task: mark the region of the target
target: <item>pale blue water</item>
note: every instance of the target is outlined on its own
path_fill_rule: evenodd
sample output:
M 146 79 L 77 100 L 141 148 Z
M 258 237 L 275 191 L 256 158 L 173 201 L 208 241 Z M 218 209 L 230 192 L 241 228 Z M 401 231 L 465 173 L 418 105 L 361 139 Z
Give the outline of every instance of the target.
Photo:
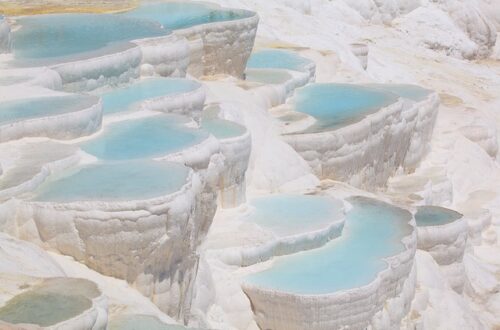
M 377 274 L 388 266 L 382 259 L 397 254 L 405 249 L 400 240 L 410 233 L 412 228 L 408 223 L 412 217 L 408 212 L 385 203 L 362 197 L 356 197 L 349 200 L 355 206 L 347 215 L 346 222 L 341 237 L 333 240 L 320 248 L 303 252 L 293 255 L 279 258 L 270 269 L 251 275 L 246 277 L 246 282 L 263 288 L 298 294 L 325 294 L 355 288 L 368 284 L 375 279 Z
M 216 137 L 216 138 L 221 139 L 230 138 L 243 135 L 246 131 L 246 128 L 238 124 L 231 121 L 226 120 L 217 118 L 212 118 L 208 119 L 202 119 L 201 127 L 206 131 L 210 133 Z
M 261 83 L 266 84 L 282 84 L 291 79 L 293 77 L 289 73 L 283 70 L 275 69 L 249 69 L 245 71 L 245 80 L 248 81 Z
M 112 318 L 109 323 L 109 330 L 178 330 L 189 329 L 181 325 L 166 324 L 162 322 L 157 318 L 153 316 L 145 315 L 126 315 L 124 316 L 120 316 L 116 318 Z
M 452 210 L 446 208 L 435 206 L 420 206 L 417 210 L 415 217 L 416 223 L 418 227 L 429 226 L 444 225 L 452 222 L 461 218 L 462 218 L 462 214 Z
M 81 144 L 81 148 L 85 151 L 103 160 L 122 160 L 159 157 L 190 147 L 199 143 L 208 137 L 208 133 L 199 129 L 183 127 L 182 125 L 186 120 L 185 118 L 178 116 L 166 114 L 152 116 L 139 119 L 123 121 L 111 124 L 98 136 Z
M 91 307 L 91 301 L 83 295 L 74 295 L 49 292 L 37 289 L 28 291 L 17 296 L 8 301 L 0 310 L 0 320 L 15 324 L 23 323 L 36 324 L 43 327 L 47 327 L 72 318 L 80 314 Z
M 249 203 L 255 208 L 244 220 L 253 222 L 264 228 L 266 228 L 278 235 L 288 235 L 299 234 L 325 227 L 340 219 L 342 208 L 341 204 L 329 197 L 323 196 L 297 195 L 281 194 L 252 199 Z
M 368 87 L 380 89 L 389 92 L 391 92 L 403 98 L 406 98 L 415 101 L 421 101 L 428 97 L 428 96 L 432 91 L 421 87 L 416 85 L 406 84 L 369 84 Z
M 99 14 L 50 14 L 21 17 L 18 21 L 22 28 L 12 33 L 12 48 L 16 59 L 21 60 L 21 64 L 30 65 L 49 64 L 57 62 L 67 61 L 100 55 L 119 49 L 125 49 L 131 47 L 130 40 L 165 35 L 170 33 L 157 22 L 131 18 L 121 15 Z
M 360 120 L 366 116 L 377 111 L 381 108 L 389 105 L 397 101 L 397 95 L 383 91 L 363 86 L 347 84 L 330 84 L 311 84 L 305 87 L 298 89 L 294 98 L 295 106 L 295 110 L 301 112 L 311 115 L 318 120 L 316 124 L 307 130 L 307 132 L 316 132 L 332 130 L 351 124 Z
M 113 163 L 101 163 L 83 166 L 70 172 L 65 176 L 47 181 L 36 190 L 34 200 L 45 202 L 105 201 L 122 201 L 154 198 L 175 192 L 185 183 L 189 170 L 184 166 L 180 164 L 147 160 Z
M 104 114 L 110 114 L 119 112 L 129 110 L 142 101 L 149 99 L 188 92 L 196 89 L 200 87 L 200 84 L 192 80 L 171 78 L 151 78 L 141 80 L 129 86 L 117 89 L 101 94 L 103 105 Z
M 56 96 L 46 97 L 28 98 L 20 100 L 11 101 L 0 103 L 0 124 L 4 124 L 11 123 L 23 120 L 44 117 L 51 116 L 73 112 L 87 108 L 97 103 L 97 97 L 81 95 L 70 95 L 66 96 Z
M 311 63 L 311 61 L 291 51 L 283 50 L 269 49 L 265 49 L 267 50 L 262 50 L 252 53 L 249 59 L 247 64 L 247 68 L 264 68 L 285 69 L 299 71 L 305 71 L 305 66 Z
M 198 2 L 167 2 L 163 3 L 156 3 L 144 4 L 138 8 L 122 14 L 126 16 L 160 22 L 167 29 L 180 29 L 202 24 L 214 22 L 234 20 L 249 17 L 252 13 L 242 10 L 234 10 L 219 8 L 206 3 Z

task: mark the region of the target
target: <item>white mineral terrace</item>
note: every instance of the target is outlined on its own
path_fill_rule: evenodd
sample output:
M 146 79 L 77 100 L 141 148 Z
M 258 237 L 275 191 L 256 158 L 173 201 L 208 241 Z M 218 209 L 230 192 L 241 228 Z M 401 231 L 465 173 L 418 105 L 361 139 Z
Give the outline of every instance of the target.
M 0 1 L 0 329 L 163 330 L 176 329 L 265 330 L 408 329 L 497 329 L 500 325 L 500 252 L 498 239 L 500 220 L 499 110 L 500 61 L 500 7 L 494 1 L 282 0 L 278 1 L 210 0 L 206 2 L 146 0 L 123 4 L 105 0 L 99 6 L 80 0 Z

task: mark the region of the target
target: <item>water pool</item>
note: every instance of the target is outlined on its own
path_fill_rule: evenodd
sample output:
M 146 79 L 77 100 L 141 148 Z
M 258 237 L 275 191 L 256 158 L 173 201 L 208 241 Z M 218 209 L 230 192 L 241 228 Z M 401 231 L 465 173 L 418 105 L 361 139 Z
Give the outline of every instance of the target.
M 297 90 L 296 95 L 293 99 L 295 110 L 310 115 L 318 120 L 314 125 L 306 130 L 306 132 L 318 132 L 332 130 L 351 124 L 360 120 L 364 117 L 379 110 L 380 109 L 398 101 L 398 96 L 394 94 L 376 89 L 357 85 L 347 84 L 319 83 L 317 84 L 311 84 Z
M 180 164 L 146 160 L 148 161 L 134 161 L 114 163 L 101 163 L 83 166 L 66 172 L 63 176 L 51 179 L 41 185 L 35 192 L 34 200 L 44 202 L 104 201 L 114 201 L 143 200 L 166 195 L 175 192 L 185 184 L 189 171 L 186 167 Z
M 382 259 L 400 253 L 405 248 L 401 241 L 403 237 L 411 233 L 412 227 L 408 223 L 412 217 L 410 213 L 388 204 L 364 197 L 349 198 L 354 207 L 347 215 L 342 235 L 320 248 L 289 256 L 281 257 L 267 270 L 247 276 L 245 282 L 266 289 L 298 294 L 327 294 L 338 291 L 351 289 L 368 284 L 375 279 L 376 275 L 387 267 L 386 262 Z
M 51 64 L 70 61 L 97 56 L 126 49 L 133 46 L 129 41 L 142 38 L 166 35 L 170 33 L 156 22 L 131 18 L 122 15 L 102 14 L 48 14 L 44 15 L 27 16 L 20 18 L 17 21 L 21 28 L 12 33 L 12 49 L 15 57 L 20 64 L 30 66 Z
M 382 90 L 393 93 L 403 98 L 409 99 L 417 102 L 421 101 L 427 98 L 432 91 L 421 87 L 416 85 L 406 84 L 369 84 L 365 86 Z
M 223 139 L 235 137 L 243 135 L 246 131 L 246 128 L 238 124 L 231 121 L 226 120 L 217 118 L 212 118 L 210 119 L 202 119 L 201 127 L 206 131 L 210 133 L 219 139 Z
M 247 68 L 258 69 L 285 69 L 299 71 L 305 71 L 307 66 L 313 62 L 299 55 L 294 52 L 285 50 L 269 49 L 265 49 L 252 53 L 249 59 L 247 64 Z
M 145 330 L 143 329 L 152 330 L 185 330 L 189 328 L 187 328 L 181 325 L 177 325 L 167 324 L 162 322 L 157 318 L 153 316 L 145 315 L 124 315 L 110 320 L 109 326 L 109 330 Z
M 200 87 L 201 85 L 195 81 L 186 79 L 176 78 L 147 78 L 139 81 L 129 86 L 112 90 L 101 94 L 104 114 L 110 114 L 128 110 L 138 103 L 145 100 L 159 97 L 184 93 L 194 90 Z
M 266 84 L 282 84 L 289 80 L 293 78 L 291 74 L 283 70 L 277 69 L 247 69 L 245 72 L 245 81 L 256 82 Z
M 268 229 L 278 236 L 300 234 L 324 228 L 341 219 L 342 215 L 342 204 L 338 201 L 326 196 L 296 195 L 282 194 L 257 198 L 250 201 L 250 205 L 254 208 L 249 215 L 245 217 L 245 221 L 253 222 L 264 228 Z
M 225 9 L 207 3 L 199 2 L 165 2 L 161 3 L 155 3 L 145 4 L 137 8 L 123 14 L 124 16 L 154 21 L 158 22 L 168 29 L 180 29 L 207 23 L 235 20 L 250 17 L 252 13 L 242 10 Z
M 435 206 L 420 206 L 417 210 L 415 217 L 416 222 L 417 226 L 421 227 L 426 226 L 431 226 L 444 225 L 452 222 L 462 218 L 462 214 L 452 210 L 446 208 Z
M 65 96 L 52 96 L 22 99 L 0 103 L 0 124 L 7 124 L 29 119 L 46 117 L 69 113 L 85 109 L 90 107 L 98 102 L 98 97 L 81 95 L 69 95 Z
M 122 160 L 157 157 L 164 156 L 171 153 L 179 151 L 200 143 L 208 137 L 208 133 L 203 130 L 185 127 L 182 125 L 186 123 L 187 118 L 179 116 L 167 114 L 162 114 L 133 120 L 128 120 L 115 123 L 109 125 L 102 134 L 91 140 L 82 143 L 81 147 L 84 151 L 104 160 Z

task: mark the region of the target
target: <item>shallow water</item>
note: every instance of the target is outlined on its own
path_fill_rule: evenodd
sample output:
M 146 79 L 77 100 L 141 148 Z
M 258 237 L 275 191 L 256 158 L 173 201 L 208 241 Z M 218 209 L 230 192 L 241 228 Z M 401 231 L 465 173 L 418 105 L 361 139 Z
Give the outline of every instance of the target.
M 189 169 L 180 164 L 150 161 L 130 161 L 115 163 L 101 163 L 88 165 L 66 172 L 64 176 L 47 181 L 36 190 L 34 200 L 45 202 L 103 201 L 120 201 L 149 199 L 170 194 L 180 189 L 185 184 Z
M 262 50 L 252 53 L 249 59 L 247 64 L 247 68 L 252 68 L 261 69 L 265 68 L 284 69 L 299 71 L 304 71 L 306 66 L 312 62 L 307 59 L 302 57 L 294 52 L 285 50 L 269 49 L 265 49 L 267 50 Z
M 358 287 L 368 284 L 375 279 L 377 274 L 386 268 L 388 264 L 382 259 L 400 253 L 404 248 L 401 239 L 410 233 L 412 229 L 408 223 L 412 216 L 406 211 L 378 201 L 361 197 L 356 197 L 348 200 L 353 204 L 353 208 L 347 215 L 342 235 L 320 248 L 278 258 L 271 268 L 251 275 L 246 278 L 246 282 L 267 289 L 299 294 L 325 294 Z
M 393 93 L 403 98 L 409 99 L 415 101 L 421 101 L 427 98 L 432 91 L 421 87 L 416 85 L 406 84 L 369 84 L 368 87 L 375 88 L 389 92 Z
M 103 105 L 103 110 L 105 114 L 110 114 L 128 110 L 138 103 L 147 99 L 149 99 L 188 92 L 199 88 L 200 84 L 192 80 L 171 78 L 150 78 L 138 81 L 132 85 L 107 92 L 101 94 Z
M 247 69 L 245 72 L 245 81 L 256 82 L 266 84 L 282 84 L 291 79 L 292 79 L 292 75 L 284 70 L 276 69 Z
M 287 235 L 302 234 L 323 228 L 340 219 L 342 215 L 342 204 L 332 198 L 325 196 L 295 195 L 281 194 L 252 199 L 249 204 L 255 209 L 244 219 L 247 221 L 253 222 L 264 228 L 271 230 L 275 235 Z
M 338 129 L 339 128 L 353 123 L 359 121 L 366 116 L 376 112 L 380 109 L 389 105 L 397 101 L 398 97 L 394 94 L 371 88 L 357 85 L 345 84 L 332 84 L 334 83 L 322 84 L 311 84 L 297 90 L 294 99 L 295 110 L 313 116 L 317 121 L 312 127 L 308 128 L 306 132 L 318 132 Z
M 180 29 L 207 23 L 234 20 L 249 17 L 251 13 L 244 11 L 219 8 L 206 3 L 198 2 L 166 2 L 164 3 L 158 3 L 144 4 L 138 8 L 125 13 L 124 16 L 156 21 L 169 29 Z
M 167 155 L 171 153 L 179 151 L 200 143 L 208 137 L 208 133 L 202 130 L 193 128 L 189 128 L 182 126 L 187 120 L 180 116 L 164 114 L 132 120 L 123 121 L 111 124 L 105 128 L 104 132 L 93 139 L 82 143 L 81 147 L 84 151 L 104 160 L 122 160 L 159 157 Z
M 99 14 L 48 14 L 22 17 L 16 22 L 21 25 L 20 29 L 12 33 L 12 49 L 16 59 L 21 60 L 20 64 L 24 64 L 28 66 L 68 61 L 105 54 L 120 49 L 125 49 L 132 46 L 129 41 L 136 39 L 165 35 L 170 33 L 157 22 L 135 19 L 121 15 Z
M 30 98 L 0 103 L 0 124 L 6 124 L 28 119 L 38 118 L 63 114 L 82 110 L 88 108 L 97 103 L 97 98 L 92 96 L 76 95 L 70 95 L 66 96 L 60 96 L 44 97 Z
M 110 320 L 109 326 L 109 330 L 174 330 L 178 330 L 189 329 L 181 325 L 166 324 L 162 322 L 157 318 L 153 316 L 145 315 L 124 315 Z
M 217 118 L 212 118 L 208 119 L 203 119 L 201 126 L 204 130 L 210 133 L 219 139 L 231 138 L 243 135 L 246 131 L 246 128 L 238 124 L 231 121 L 226 120 Z
M 429 226 L 444 225 L 452 222 L 461 218 L 463 218 L 461 214 L 455 211 L 441 207 L 435 206 L 420 206 L 417 210 L 415 217 L 416 222 L 417 226 Z

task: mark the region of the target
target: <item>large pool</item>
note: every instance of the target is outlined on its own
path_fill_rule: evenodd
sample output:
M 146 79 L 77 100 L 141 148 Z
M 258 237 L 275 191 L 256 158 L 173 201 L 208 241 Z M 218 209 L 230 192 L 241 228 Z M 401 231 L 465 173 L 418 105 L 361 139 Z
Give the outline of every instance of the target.
M 301 234 L 324 228 L 341 219 L 343 213 L 343 208 L 341 203 L 327 196 L 297 195 L 282 194 L 263 197 L 252 199 L 249 204 L 254 208 L 245 219 L 269 230 L 279 236 Z
M 67 171 L 60 177 L 53 178 L 42 184 L 35 192 L 34 200 L 44 202 L 106 201 L 144 200 L 166 195 L 175 192 L 185 184 L 189 171 L 187 167 L 177 163 L 159 162 L 149 160 L 112 163 L 100 163 L 88 165 Z
M 236 20 L 248 17 L 253 13 L 242 10 L 225 9 L 207 3 L 199 2 L 160 2 L 145 4 L 124 14 L 124 16 L 154 21 L 158 22 L 168 29 L 180 29 L 202 24 L 215 22 Z
M 264 50 L 260 50 L 252 53 L 249 59 L 247 64 L 247 68 L 258 69 L 285 69 L 299 71 L 305 71 L 307 66 L 313 62 L 291 51 L 274 49 L 266 49 Z
M 107 126 L 101 134 L 93 139 L 85 142 L 81 144 L 81 148 L 86 152 L 91 154 L 103 160 L 122 160 L 159 157 L 188 148 L 201 142 L 208 137 L 208 133 L 203 130 L 182 126 L 186 123 L 187 118 L 175 115 L 166 114 L 162 114 L 133 120 L 129 120 L 113 123 Z
M 0 124 L 7 124 L 24 120 L 53 116 L 82 110 L 90 107 L 98 102 L 98 97 L 81 95 L 68 95 L 66 96 L 53 96 L 30 98 L 25 98 L 18 100 L 0 103 Z
M 307 132 L 318 132 L 332 130 L 354 123 L 386 106 L 396 102 L 399 97 L 395 94 L 359 85 L 326 83 L 322 84 L 311 84 L 297 90 L 296 95 L 293 99 L 295 110 L 310 115 L 318 121 L 313 126 L 307 129 Z
M 129 86 L 112 90 L 101 94 L 104 114 L 111 114 L 132 109 L 141 102 L 148 99 L 184 93 L 200 88 L 200 84 L 197 82 L 192 80 L 176 78 L 148 78 L 136 82 Z
M 21 64 L 31 66 L 56 63 L 92 57 L 132 47 L 129 41 L 142 38 L 166 35 L 170 33 L 157 22 L 138 19 L 121 15 L 103 14 L 49 14 L 21 17 L 17 21 L 21 28 L 12 33 L 12 48 L 15 57 Z
M 462 214 L 452 210 L 445 208 L 437 206 L 419 206 L 415 215 L 416 224 L 420 227 L 427 226 L 431 226 L 444 225 L 452 222 L 462 218 Z
M 386 268 L 387 264 L 383 259 L 397 254 L 403 251 L 405 247 L 401 242 L 402 238 L 411 233 L 412 228 L 409 223 L 412 215 L 408 212 L 388 204 L 364 197 L 349 198 L 354 208 L 347 214 L 346 222 L 341 236 L 320 248 L 289 256 L 281 257 L 267 270 L 247 276 L 245 282 L 266 289 L 298 294 L 325 294 L 355 288 L 368 284 L 375 279 L 377 274 Z

